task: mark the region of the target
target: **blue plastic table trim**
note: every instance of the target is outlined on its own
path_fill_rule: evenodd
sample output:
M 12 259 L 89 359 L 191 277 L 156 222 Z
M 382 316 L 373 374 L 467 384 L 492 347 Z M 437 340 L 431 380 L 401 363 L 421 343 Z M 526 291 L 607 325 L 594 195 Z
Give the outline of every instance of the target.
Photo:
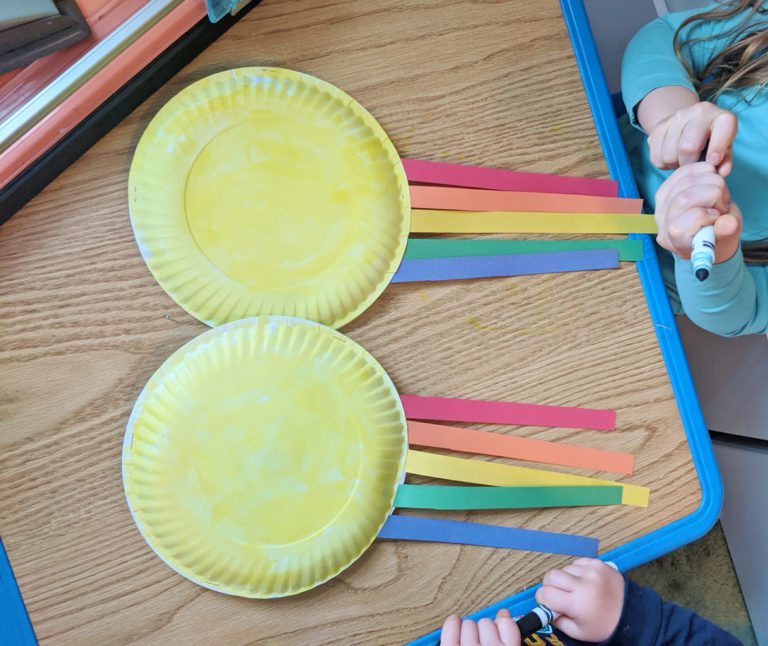
M 34 632 L 13 574 L 13 572 L 1 539 L 0 540 L 0 644 L 18 646 L 33 646 L 37 644 Z
M 684 353 L 664 287 L 653 241 L 650 235 L 633 235 L 629 237 L 643 240 L 644 259 L 636 264 L 651 316 L 679 410 L 701 488 L 701 503 L 693 513 L 601 555 L 600 559 L 613 561 L 621 571 L 626 571 L 659 557 L 699 538 L 711 529 L 720 514 L 723 496 L 722 485 L 710 438 L 700 408 Z M 626 153 L 586 12 L 582 0 L 560 0 L 563 15 L 571 39 L 576 60 L 610 174 L 619 183 L 619 195 L 626 197 L 639 197 L 638 191 Z M 499 609 L 506 608 L 513 614 L 524 614 L 535 605 L 534 596 L 537 586 L 514 595 L 469 616 L 473 619 L 494 616 Z M 438 643 L 440 635 L 438 630 L 410 642 L 408 646 L 424 646 Z

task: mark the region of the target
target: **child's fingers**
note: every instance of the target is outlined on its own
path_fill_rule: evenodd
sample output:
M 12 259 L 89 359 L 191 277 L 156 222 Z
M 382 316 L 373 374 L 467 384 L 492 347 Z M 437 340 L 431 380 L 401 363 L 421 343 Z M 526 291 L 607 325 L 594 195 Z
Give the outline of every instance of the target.
M 661 149 L 661 156 L 663 165 L 658 167 L 667 169 L 679 167 L 679 149 L 681 137 L 685 123 L 678 119 L 672 118 L 668 123 L 663 143 Z
M 471 620 L 465 620 L 461 622 L 460 639 L 460 646 L 480 646 L 479 630 L 477 624 Z
M 649 149 L 651 163 L 658 168 L 662 168 L 664 163 L 662 155 L 663 145 L 668 124 L 664 122 L 655 127 L 655 128 L 648 138 L 647 142 Z
M 691 257 L 691 244 L 693 236 L 703 227 L 714 223 L 716 219 L 720 216 L 720 212 L 715 209 L 697 207 L 683 212 L 674 222 L 669 224 L 666 240 L 670 246 L 662 245 L 669 250 L 675 253 L 682 258 L 687 259 Z
M 720 213 L 728 212 L 730 205 L 730 194 L 723 178 L 715 173 L 707 173 L 685 177 L 675 182 L 670 182 L 665 198 L 657 201 L 655 216 L 660 233 L 662 233 L 668 229 L 669 225 L 676 221 L 681 213 L 695 207 L 714 208 L 718 209 Z
M 709 129 L 708 124 L 699 119 L 691 119 L 685 125 L 679 140 L 678 151 L 678 162 L 680 166 L 696 162 L 698 161 L 707 144 L 709 137 Z
M 556 587 L 552 587 L 547 585 L 543 585 L 536 591 L 535 598 L 537 602 L 546 606 L 550 609 L 561 614 L 572 615 L 573 605 L 573 595 L 570 593 Z
M 670 144 L 666 143 L 672 141 L 674 134 L 669 132 L 677 127 L 673 119 L 668 119 L 656 126 L 648 139 L 648 145 L 651 155 L 651 163 L 658 168 L 664 169 L 668 168 L 665 156 L 665 152 Z M 678 130 L 677 134 L 678 138 L 680 134 Z
M 546 573 L 543 578 L 543 585 L 547 586 L 551 586 L 567 592 L 572 592 L 578 585 L 578 578 L 572 574 L 560 569 L 553 569 Z
M 732 147 L 728 152 L 724 161 L 717 167 L 717 171 L 720 176 L 726 177 L 730 174 L 733 169 L 733 162 Z
M 721 112 L 712 122 L 706 161 L 716 166 L 720 164 L 725 159 L 728 152 L 737 133 L 738 123 L 736 116 L 732 113 L 728 112 Z
M 697 207 L 712 208 L 716 209 L 721 213 L 727 212 L 730 205 L 728 199 L 723 190 L 720 186 L 713 184 L 701 184 L 682 189 L 670 197 L 667 202 L 667 207 L 668 214 L 677 214 Z M 720 179 L 716 174 L 712 177 Z
M 496 622 L 488 618 L 483 618 L 478 623 L 479 639 L 481 646 L 503 646 Z
M 497 620 L 503 618 L 510 618 L 511 616 L 509 610 L 505 608 L 503 608 L 498 611 L 496 618 Z
M 520 632 L 516 622 L 509 617 L 502 617 L 497 619 L 497 623 L 500 640 L 503 646 L 520 646 L 522 640 Z
M 740 243 L 740 236 L 742 228 L 740 213 L 735 208 L 735 212 L 725 214 L 717 218 L 714 224 L 714 228 L 716 243 L 715 262 L 719 263 L 730 259 L 737 250 Z
M 720 263 L 729 259 L 737 252 L 740 242 L 740 237 L 742 226 L 741 213 L 736 205 L 732 205 L 732 211 L 718 217 L 714 224 L 716 243 L 715 262 Z
M 460 641 L 461 619 L 456 615 L 450 615 L 445 621 L 442 627 L 440 641 L 442 646 L 460 646 Z
M 577 578 L 581 577 L 587 569 L 582 565 L 572 563 L 562 568 L 563 571 Z
M 715 172 L 706 172 L 687 176 L 675 182 L 667 195 L 667 202 L 670 203 L 675 199 L 675 196 L 683 191 L 703 186 L 710 186 L 721 192 L 726 201 L 730 200 L 730 193 L 724 178 L 719 174 Z
M 574 620 L 567 616 L 563 615 L 554 620 L 553 625 L 559 630 L 574 639 L 580 639 L 582 632 L 580 627 Z
M 656 204 L 658 209 L 660 205 L 664 203 L 667 197 L 677 184 L 690 176 L 708 173 L 715 173 L 715 166 L 706 162 L 698 162 L 683 166 L 670 175 L 662 184 L 656 194 Z
M 740 235 L 741 229 L 741 223 L 739 219 L 735 214 L 727 213 L 717 218 L 714 223 L 716 239 L 724 239 Z
M 585 557 L 581 557 L 576 559 L 573 563 L 573 565 L 590 567 L 597 566 L 599 567 L 603 562 L 598 559 L 596 559 Z

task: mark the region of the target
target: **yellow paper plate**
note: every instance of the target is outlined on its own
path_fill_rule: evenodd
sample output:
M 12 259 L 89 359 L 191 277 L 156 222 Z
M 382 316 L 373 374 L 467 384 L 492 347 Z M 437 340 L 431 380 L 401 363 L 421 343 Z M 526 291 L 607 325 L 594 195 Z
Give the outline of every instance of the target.
M 131 166 L 129 181 L 129 205 L 132 224 L 141 253 L 158 282 L 179 305 L 209 326 L 261 314 L 298 316 L 338 328 L 363 312 L 384 289 L 401 261 L 409 231 L 410 203 L 407 181 L 399 156 L 381 126 L 359 103 L 337 88 L 314 77 L 280 68 L 243 68 L 211 75 L 184 89 L 159 111 L 142 135 Z
M 392 509 L 396 485 L 402 478 L 407 445 L 405 418 L 397 392 L 381 366 L 363 348 L 334 330 L 316 323 L 288 317 L 263 317 L 242 320 L 208 331 L 176 351 L 151 378 L 138 398 L 127 426 L 122 459 L 123 481 L 130 510 L 144 538 L 160 557 L 177 572 L 210 589 L 246 597 L 269 598 L 299 593 L 323 583 L 353 563 L 372 543 Z

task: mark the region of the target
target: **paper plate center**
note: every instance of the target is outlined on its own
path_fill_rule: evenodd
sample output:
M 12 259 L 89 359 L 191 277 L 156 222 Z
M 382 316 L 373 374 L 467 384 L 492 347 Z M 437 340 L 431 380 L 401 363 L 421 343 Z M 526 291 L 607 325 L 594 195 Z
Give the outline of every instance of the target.
M 327 372 L 294 356 L 276 355 L 267 358 L 228 366 L 226 370 L 209 369 L 209 374 L 184 388 L 183 404 L 179 405 L 171 434 L 176 434 L 163 469 L 167 484 L 185 515 L 198 521 L 201 538 L 208 534 L 230 542 L 251 545 L 281 545 L 305 540 L 329 525 L 344 508 L 359 484 L 361 457 L 361 419 L 345 404 L 345 393 L 327 383 Z
M 365 204 L 366 191 L 356 192 L 355 178 L 365 177 L 352 146 L 334 130 L 317 123 L 267 111 L 259 111 L 243 122 L 224 130 L 207 143 L 197 156 L 188 175 L 185 193 L 186 217 L 195 242 L 206 257 L 231 279 L 259 291 L 276 291 L 311 289 L 326 279 L 348 257 L 363 261 L 366 236 L 366 221 L 370 219 L 370 207 Z

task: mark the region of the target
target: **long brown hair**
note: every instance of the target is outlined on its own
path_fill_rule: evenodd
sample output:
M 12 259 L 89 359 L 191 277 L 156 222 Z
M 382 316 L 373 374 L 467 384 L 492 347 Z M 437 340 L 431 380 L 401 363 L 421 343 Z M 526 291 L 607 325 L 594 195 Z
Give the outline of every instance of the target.
M 763 8 L 764 0 L 729 0 L 714 9 L 696 14 L 686 19 L 677 30 L 674 36 L 674 49 L 702 100 L 714 102 L 723 92 L 741 90 L 747 103 L 768 86 L 768 10 Z M 695 70 L 683 53 L 685 48 L 691 45 L 724 36 L 728 39 L 728 44 L 719 51 L 699 70 Z M 683 39 L 681 33 L 687 26 L 700 21 L 716 21 L 729 19 L 743 12 L 742 20 L 727 32 L 707 37 L 694 37 Z M 749 264 L 768 264 L 768 239 L 742 244 L 745 261 Z M 755 20 L 757 13 L 762 16 Z
M 763 8 L 763 0 L 730 0 L 711 10 L 696 14 L 686 19 L 677 30 L 674 37 L 675 52 L 686 70 L 702 100 L 712 101 L 725 91 L 754 88 L 756 94 L 768 85 L 768 11 Z M 683 54 L 684 49 L 693 44 L 724 37 L 730 42 L 718 52 L 699 71 L 695 70 Z M 717 21 L 729 19 L 743 12 L 742 20 L 727 32 L 706 37 L 694 37 L 683 40 L 681 34 L 687 26 L 700 21 Z M 765 16 L 755 21 L 754 17 L 758 14 Z

